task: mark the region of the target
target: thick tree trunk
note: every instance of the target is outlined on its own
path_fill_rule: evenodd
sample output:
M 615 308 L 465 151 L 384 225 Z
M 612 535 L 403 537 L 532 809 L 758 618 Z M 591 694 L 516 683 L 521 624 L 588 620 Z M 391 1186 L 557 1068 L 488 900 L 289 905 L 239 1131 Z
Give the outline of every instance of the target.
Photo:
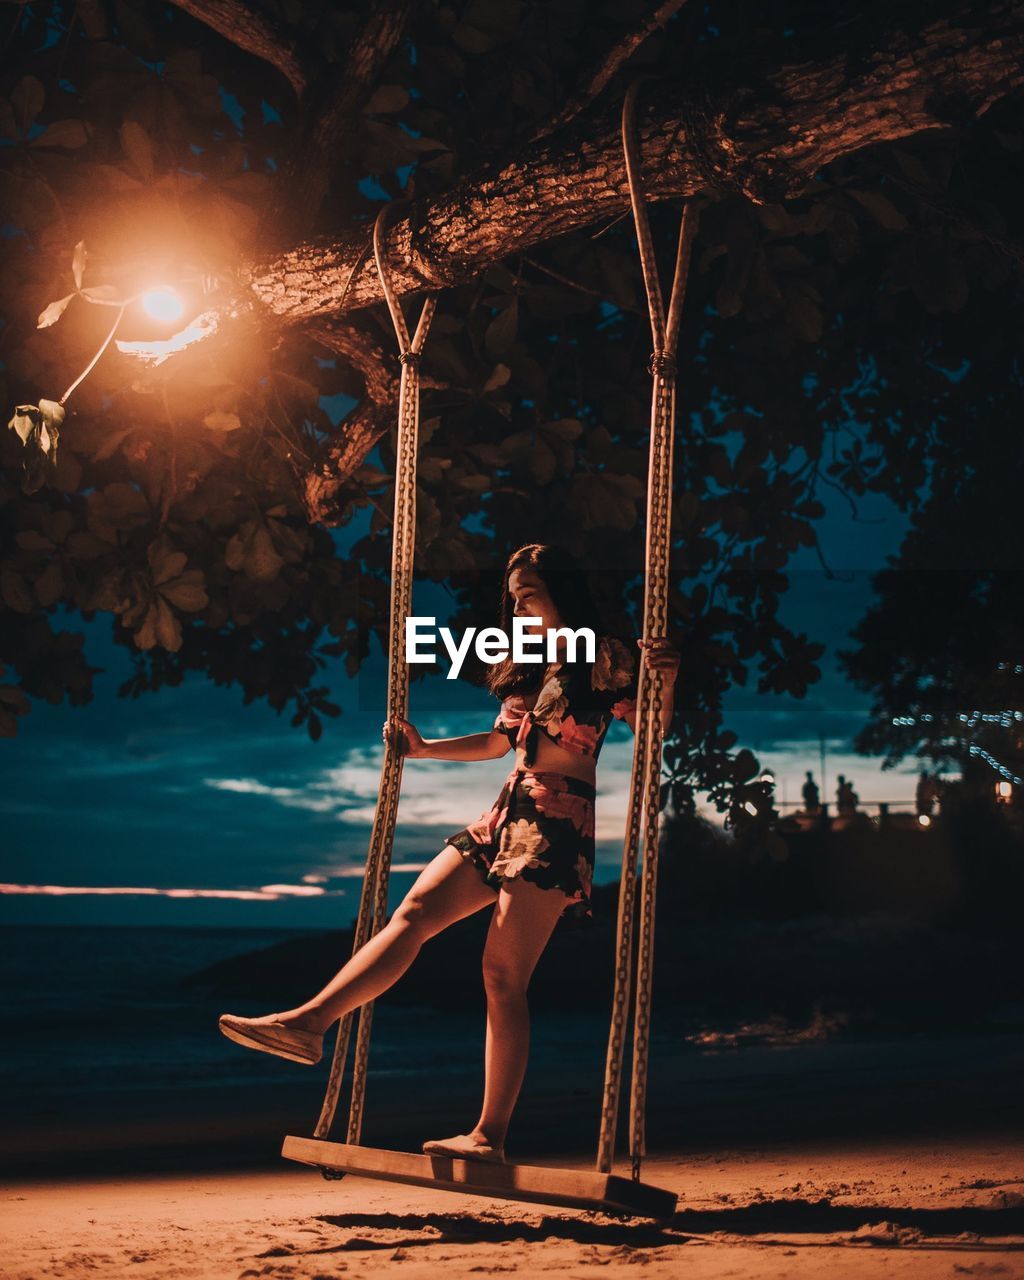
M 702 88 L 663 82 L 645 87 L 639 115 L 643 178 L 650 199 L 686 196 L 715 183 L 738 189 L 757 202 L 801 194 L 824 165 L 861 147 L 972 119 L 1024 82 L 1024 0 L 998 0 L 982 12 L 967 2 L 915 32 L 881 31 L 872 49 L 846 53 L 843 29 L 826 28 L 819 58 L 761 74 L 758 86 L 737 84 L 734 63 L 710 73 Z M 559 236 L 621 215 L 628 207 L 617 105 L 585 111 L 567 128 L 530 146 L 503 167 L 467 177 L 449 193 L 415 205 L 393 223 L 387 243 L 396 289 L 404 294 L 439 289 L 472 278 L 489 264 Z M 283 323 L 296 324 L 374 304 L 383 298 L 371 256 L 364 253 L 369 232 L 365 227 L 329 241 L 311 241 L 253 264 L 242 274 L 252 304 Z

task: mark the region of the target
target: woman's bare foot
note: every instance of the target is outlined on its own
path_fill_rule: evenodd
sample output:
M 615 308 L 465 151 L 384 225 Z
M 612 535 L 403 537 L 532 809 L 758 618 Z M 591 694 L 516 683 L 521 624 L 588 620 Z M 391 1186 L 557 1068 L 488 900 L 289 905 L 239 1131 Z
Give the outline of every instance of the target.
M 483 1146 L 487 1146 L 497 1150 L 503 1149 L 506 1133 L 493 1133 L 489 1134 L 483 1131 L 478 1124 L 473 1130 L 468 1132 L 466 1136 L 479 1145 Z
M 255 1024 L 264 1024 L 275 1023 L 299 1030 L 316 1034 L 323 1034 L 328 1028 L 322 1016 L 315 1011 L 293 1009 L 282 1012 L 274 1013 L 247 1020 Z
M 467 1159 L 478 1159 L 498 1163 L 507 1163 L 503 1147 L 482 1140 L 478 1130 L 474 1130 L 471 1134 L 459 1134 L 449 1138 L 424 1141 L 422 1148 L 425 1154 L 446 1156 Z
M 220 1032 L 229 1039 L 246 1047 L 295 1061 L 314 1065 L 320 1061 L 323 1051 L 323 1034 L 305 1030 L 294 1023 L 283 1023 L 278 1015 L 270 1014 L 255 1019 L 229 1013 L 221 1015 L 218 1021 Z

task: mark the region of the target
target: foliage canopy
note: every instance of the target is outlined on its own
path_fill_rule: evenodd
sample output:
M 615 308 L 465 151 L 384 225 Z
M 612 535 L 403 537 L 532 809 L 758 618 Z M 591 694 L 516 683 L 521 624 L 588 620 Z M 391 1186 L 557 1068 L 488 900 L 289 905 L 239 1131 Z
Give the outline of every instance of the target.
M 111 347 L 72 396 L 53 462 L 43 456 L 44 409 L 1 436 L 0 603 L 7 684 L 0 688 L 0 732 L 11 737 L 33 698 L 87 704 L 93 675 L 78 635 L 57 629 L 58 612 L 107 613 L 136 670 L 122 692 L 156 689 L 195 669 L 269 703 L 317 738 L 334 707 L 320 673 L 332 658 L 356 673 L 374 635 L 386 641 L 395 371 L 388 320 L 380 305 L 298 322 L 287 314 L 310 287 L 323 245 L 367 232 L 384 199 L 410 199 L 414 211 L 547 146 L 548 167 L 523 165 L 519 217 L 539 190 L 564 215 L 575 199 L 564 156 L 587 153 L 633 75 L 742 88 L 748 110 L 777 107 L 772 75 L 779 66 L 832 65 L 851 87 L 901 41 L 925 40 L 923 22 L 946 23 L 951 47 L 983 59 L 997 18 L 975 7 L 721 3 L 655 6 L 638 0 L 321 5 L 272 0 L 245 9 L 253 23 L 201 23 L 192 11 L 231 16 L 233 0 L 207 6 L 116 0 L 111 4 L 29 3 L 11 13 L 0 113 L 8 229 L 1 246 L 6 394 L 10 406 L 52 402 L 104 341 L 121 300 L 160 280 L 178 281 L 192 311 L 215 317 L 204 339 L 157 365 Z M 666 746 L 674 803 L 687 809 L 697 788 L 724 804 L 758 769 L 723 722 L 723 695 L 755 671 L 758 691 L 802 695 L 819 676 L 820 642 L 782 626 L 777 613 L 793 552 L 816 544 L 824 485 L 857 499 L 880 492 L 927 523 L 955 518 L 946 484 L 967 432 L 1007 434 L 1019 415 L 1019 92 L 990 99 L 950 69 L 927 87 L 934 126 L 864 146 L 851 118 L 848 144 L 795 195 L 756 199 L 725 183 L 697 182 L 701 214 L 681 338 L 670 614 L 683 656 L 673 735 Z M 452 588 L 454 627 L 492 616 L 505 554 L 523 541 L 563 541 L 587 564 L 610 609 L 623 591 L 635 618 L 642 597 L 649 335 L 630 222 L 618 216 L 569 230 L 539 218 L 531 251 L 502 252 L 507 183 L 487 225 L 494 259 L 444 290 L 425 355 L 418 572 Z M 117 338 L 153 343 L 168 333 L 127 304 Z M 671 253 L 678 201 L 664 198 L 652 211 L 658 242 Z M 255 273 L 281 291 L 272 308 L 246 291 Z M 455 199 L 445 233 L 455 256 L 466 230 Z M 342 557 L 329 529 L 366 526 Z M 1011 3 L 997 17 L 1020 43 L 1024 20 Z M 920 652 L 918 678 L 935 656 Z

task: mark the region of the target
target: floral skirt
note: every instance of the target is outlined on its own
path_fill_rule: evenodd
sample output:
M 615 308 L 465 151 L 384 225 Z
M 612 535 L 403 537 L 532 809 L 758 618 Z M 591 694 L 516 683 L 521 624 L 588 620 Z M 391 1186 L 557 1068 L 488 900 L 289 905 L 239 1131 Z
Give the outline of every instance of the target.
M 557 888 L 570 897 L 561 915 L 578 918 L 593 917 L 590 900 L 595 858 L 595 785 L 572 776 L 554 771 L 525 769 L 518 765 L 508 776 L 494 805 L 475 821 L 445 840 L 474 861 L 486 883 L 498 891 L 505 880 L 519 876 L 543 888 Z

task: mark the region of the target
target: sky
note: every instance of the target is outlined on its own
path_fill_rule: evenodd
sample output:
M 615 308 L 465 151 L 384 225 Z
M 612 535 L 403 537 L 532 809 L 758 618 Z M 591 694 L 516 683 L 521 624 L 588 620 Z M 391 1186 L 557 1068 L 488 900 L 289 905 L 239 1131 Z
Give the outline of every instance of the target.
M 95 678 L 93 701 L 84 709 L 34 702 L 15 739 L 0 739 L 0 923 L 194 924 L 324 928 L 351 922 L 356 912 L 380 774 L 387 675 L 383 655 L 374 653 L 355 679 L 346 678 L 342 659 L 321 674 L 343 715 L 326 721 L 319 743 L 261 702 L 244 706 L 241 693 L 191 674 L 180 686 L 136 699 L 118 698 L 116 688 L 131 674 L 126 651 L 111 641 L 111 618 L 64 615 L 54 625 L 86 634 L 86 661 L 106 669 Z M 828 487 L 819 496 L 827 510 L 817 527 L 830 577 L 810 548 L 799 548 L 786 570 L 791 586 L 781 605 L 782 621 L 826 644 L 822 679 L 803 700 L 755 693 L 755 676 L 726 701 L 726 723 L 777 777 L 777 801 L 791 809 L 799 799 L 804 770 L 813 767 L 825 800 L 833 800 L 837 772 L 852 778 L 862 803 L 912 804 L 915 762 L 883 774 L 876 760 L 854 755 L 851 744 L 868 711 L 868 699 L 845 680 L 834 658 L 870 601 L 870 577 L 899 546 L 907 521 L 887 500 L 876 496 L 859 500 L 856 519 L 845 500 Z M 405 761 L 389 904 L 393 908 L 448 835 L 488 810 L 512 764 L 512 756 L 484 762 Z M 618 879 L 634 741 L 628 725 L 613 720 L 602 749 L 598 771 L 596 881 Z M 490 728 L 497 705 L 483 690 L 440 674 L 412 686 L 410 718 L 426 737 L 454 736 Z M 417 583 L 413 611 L 444 620 L 449 598 L 440 588 Z M 355 521 L 334 535 L 340 552 L 364 529 Z M 339 397 L 322 402 L 336 422 L 352 402 Z M 222 90 L 224 107 L 241 129 L 241 106 Z M 824 783 L 819 768 L 821 734 L 826 752 Z M 704 803 L 705 816 L 720 823 L 722 817 Z
M 95 678 L 94 701 L 83 709 L 34 702 L 15 739 L 1 740 L 3 821 L 0 856 L 0 923 L 191 924 L 326 928 L 349 924 L 356 914 L 380 774 L 386 687 L 385 657 L 375 651 L 354 680 L 346 676 L 342 659 L 321 673 L 341 711 L 315 743 L 262 702 L 244 706 L 240 689 L 224 689 L 192 673 L 180 686 L 133 699 L 117 697 L 116 688 L 129 674 L 127 655 L 110 638 L 111 619 L 99 615 L 91 624 L 67 613 L 57 625 L 86 632 L 86 659 L 106 670 Z M 824 735 L 827 756 L 823 799 L 833 800 L 837 772 L 852 778 L 862 802 L 912 803 L 916 771 L 913 760 L 883 774 L 876 759 L 855 755 L 850 744 L 868 711 L 868 699 L 841 674 L 834 657 L 871 600 L 870 577 L 899 545 L 907 521 L 887 500 L 875 496 L 859 502 L 858 516 L 835 494 L 818 526 L 829 577 L 811 549 L 800 548 L 787 570 L 791 586 L 782 603 L 782 621 L 826 644 L 821 681 L 802 699 L 754 692 L 755 677 L 727 697 L 727 724 L 777 777 L 777 799 L 792 808 L 797 801 L 805 768 L 813 768 L 820 786 L 819 735 Z M 483 762 L 406 760 L 393 856 L 391 910 L 450 835 L 489 808 L 513 762 L 510 756 Z M 617 880 L 635 739 L 625 722 L 612 721 L 598 765 L 596 881 Z M 445 667 L 411 687 L 410 718 L 425 737 L 447 737 L 489 729 L 498 706 L 492 696 L 464 681 L 445 679 Z M 433 583 L 416 583 L 413 612 L 444 620 L 449 597 Z M 354 523 L 335 533 L 339 548 L 362 532 Z M 699 797 L 705 816 L 722 819 Z

